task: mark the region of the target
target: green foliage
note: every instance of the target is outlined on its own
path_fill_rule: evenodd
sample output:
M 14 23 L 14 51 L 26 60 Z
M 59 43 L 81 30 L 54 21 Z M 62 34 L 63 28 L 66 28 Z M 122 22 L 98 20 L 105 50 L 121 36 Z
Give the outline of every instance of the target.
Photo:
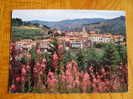
M 127 64 L 127 49 L 126 45 L 123 45 L 119 44 L 117 45 L 116 46 L 116 47 L 118 51 L 120 56 L 120 60 L 122 64 Z
M 103 51 L 102 50 L 94 49 L 95 48 L 92 49 L 80 50 L 79 53 L 77 53 L 76 57 L 77 55 L 77 61 L 79 68 L 79 70 L 81 70 L 85 71 L 86 67 L 90 65 L 95 66 L 101 66 L 102 64 L 103 55 Z
M 23 25 L 23 21 L 22 20 L 18 18 L 14 18 L 13 20 L 12 18 L 12 25 L 15 26 L 19 26 Z
M 47 49 L 49 53 L 54 54 L 52 53 L 57 52 L 58 46 L 57 39 L 56 38 L 52 38 L 54 39 L 50 42 L 49 47 L 48 49 Z
M 30 51 L 32 58 L 31 60 L 33 61 L 31 62 L 35 62 L 36 60 L 36 53 L 35 48 L 32 48 Z
M 77 54 L 77 61 L 79 68 L 80 72 L 82 69 L 84 72 L 87 66 L 86 58 L 85 54 L 88 54 L 83 51 L 81 49 Z
M 111 43 L 109 43 L 105 46 L 104 51 L 104 56 L 103 61 L 104 65 L 108 65 L 109 66 L 114 65 L 118 65 L 120 62 L 120 56 L 118 51 L 115 45 Z
M 51 59 L 52 55 L 49 53 L 46 52 L 42 55 L 46 58 L 47 62 L 47 70 L 50 70 L 51 68 L 51 64 L 52 60 Z
M 47 60 L 47 66 L 48 68 L 46 69 L 50 70 L 53 68 L 51 68 L 52 60 L 52 54 L 53 56 L 54 52 L 57 52 L 58 46 L 57 39 L 55 38 L 50 42 L 49 47 L 47 50 L 49 52 L 45 52 L 44 55 L 44 56 Z
M 40 39 L 42 35 L 43 34 L 41 34 L 39 29 L 21 29 L 17 27 L 13 27 L 12 30 L 12 40 L 14 41 L 24 39 L 33 39 L 31 40 Z
M 80 70 L 85 70 L 86 67 L 90 65 L 97 67 L 98 66 L 111 66 L 111 67 L 119 65 L 120 63 L 127 64 L 127 54 L 126 47 L 123 45 L 116 45 L 112 43 L 108 43 L 102 44 L 104 43 L 99 43 L 98 47 L 100 47 L 100 50 L 99 48 L 95 48 L 84 50 L 80 50 L 76 55 L 77 62 Z
M 102 48 L 107 44 L 105 43 L 101 43 L 103 42 L 100 43 L 96 43 L 94 47 L 98 48 Z
M 72 55 L 70 51 L 65 51 L 64 53 L 64 57 L 63 64 L 65 65 L 69 62 L 73 60 L 76 60 L 76 58 Z
M 101 31 L 99 32 L 102 33 L 109 33 L 116 34 L 121 33 L 119 34 L 125 35 L 126 30 L 125 29 L 125 16 L 121 16 L 116 18 L 103 21 L 91 24 L 88 25 L 88 29 L 97 30 Z
M 86 57 L 88 64 L 88 65 L 99 66 L 102 64 L 103 55 L 103 51 L 98 49 L 91 49 L 86 52 Z

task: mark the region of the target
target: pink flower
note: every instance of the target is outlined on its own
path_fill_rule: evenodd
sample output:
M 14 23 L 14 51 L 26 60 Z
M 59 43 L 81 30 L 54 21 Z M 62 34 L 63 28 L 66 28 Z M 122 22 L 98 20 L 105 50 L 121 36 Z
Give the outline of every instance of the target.
M 63 44 L 58 44 L 58 48 L 59 50 L 64 48 Z
M 36 51 L 37 54 L 41 54 L 41 51 L 39 47 Z
M 72 65 L 70 61 L 66 66 L 67 71 L 68 70 L 71 70 L 72 69 Z
M 89 86 L 90 88 L 91 83 L 89 74 L 86 72 L 85 72 L 83 76 L 83 78 L 81 84 L 81 88 L 83 92 L 86 92 L 88 88 Z
M 62 44 L 58 44 L 58 52 L 59 54 L 63 54 L 64 50 L 64 45 Z
M 73 86 L 69 84 L 68 86 L 67 84 L 67 89 L 72 89 L 73 87 Z
M 58 60 L 58 56 L 56 52 L 54 52 L 53 57 L 52 56 L 53 60 Z
M 101 70 L 102 73 L 105 73 L 105 69 L 103 67 Z
M 49 86 L 53 88 L 56 86 L 56 80 L 54 79 L 49 79 L 48 77 L 48 81 L 47 81 Z
M 34 73 L 37 73 L 37 68 L 34 67 L 33 70 Z
M 30 66 L 28 65 L 27 64 L 26 68 L 29 72 L 30 69 Z
M 27 54 L 27 58 L 31 59 L 32 55 L 31 57 L 31 54 Z
M 22 83 L 23 82 L 25 82 L 25 77 L 23 75 L 21 78 Z
M 36 62 L 36 66 L 40 66 L 40 63 L 38 62 Z
M 97 87 L 95 83 L 93 83 L 92 86 L 95 90 Z
M 43 58 L 42 61 L 44 63 L 48 62 L 47 61 L 46 58 Z
M 94 69 L 93 66 L 91 66 L 87 69 L 91 72 L 93 72 Z
M 110 85 L 111 81 L 110 83 L 110 80 L 105 80 L 106 85 Z
M 44 68 L 47 66 L 45 64 L 41 64 L 41 67 Z
M 97 83 L 97 79 L 95 77 L 93 80 L 94 83 Z
M 78 70 L 76 66 L 73 66 L 73 71 L 75 74 Z
M 48 80 L 47 78 L 48 85 L 49 87 L 54 88 L 56 87 L 58 81 L 57 81 L 55 76 L 53 72 L 49 72 L 48 75 Z
M 66 77 L 63 73 L 63 75 L 61 75 L 61 79 L 63 83 L 64 82 L 66 81 Z
M 10 88 L 12 88 L 10 89 L 15 91 L 17 88 L 15 84 L 12 84 Z
M 19 77 L 16 77 L 16 82 L 20 82 L 21 81 L 21 77 L 17 76 Z
M 41 75 L 44 73 L 41 71 L 38 73 Z
M 81 84 L 81 88 L 84 93 L 87 91 L 88 87 L 88 83 L 86 81 L 82 81 Z
M 52 57 L 52 65 L 53 69 L 56 69 L 57 67 L 59 62 L 59 58 L 56 52 L 55 51 Z
M 26 70 L 25 67 L 22 67 L 21 71 L 22 75 L 25 75 L 26 74 Z
M 83 80 L 89 80 L 90 78 L 89 74 L 86 72 L 85 72 L 83 76 Z
M 81 85 L 80 84 L 80 81 L 79 80 L 75 80 L 76 87 L 77 86 Z
M 48 76 L 53 76 L 55 74 L 52 72 L 48 72 Z

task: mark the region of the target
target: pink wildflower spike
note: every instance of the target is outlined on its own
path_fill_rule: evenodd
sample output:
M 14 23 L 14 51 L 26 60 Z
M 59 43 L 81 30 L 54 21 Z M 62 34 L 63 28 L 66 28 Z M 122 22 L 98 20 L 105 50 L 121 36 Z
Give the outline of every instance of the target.
M 55 51 L 52 57 L 52 65 L 53 69 L 56 69 L 58 66 L 59 57 L 58 56 L 56 52 Z
M 22 75 L 25 75 L 26 74 L 26 70 L 25 67 L 22 67 L 21 71 Z
M 15 81 L 16 79 L 16 82 L 20 82 L 21 81 L 21 77 L 17 76 L 19 77 L 16 77 Z
M 12 88 L 10 89 L 15 91 L 17 88 L 15 84 L 12 84 L 10 88 Z

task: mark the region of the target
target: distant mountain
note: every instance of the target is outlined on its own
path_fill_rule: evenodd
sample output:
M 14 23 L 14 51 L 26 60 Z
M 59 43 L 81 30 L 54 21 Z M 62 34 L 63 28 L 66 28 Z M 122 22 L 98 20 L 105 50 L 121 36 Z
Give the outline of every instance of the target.
M 124 34 L 126 30 L 125 29 L 125 17 L 123 16 L 122 16 L 115 18 L 111 19 L 95 18 L 86 18 L 78 19 L 68 20 L 64 20 L 56 22 L 52 21 L 46 21 L 34 20 L 30 21 L 30 23 L 35 24 L 37 24 L 35 23 L 45 25 L 51 28 L 54 28 L 66 31 L 82 31 L 83 26 L 85 27 L 87 31 L 94 30 L 100 33 L 119 33 Z
M 80 31 L 82 27 L 81 26 L 85 24 L 89 24 L 94 23 L 105 21 L 105 19 L 101 18 L 82 18 L 84 19 L 79 19 L 67 20 L 57 21 L 59 22 L 46 21 L 34 20 L 30 21 L 30 23 L 35 24 L 35 23 L 40 24 L 46 25 L 51 28 L 56 28 L 61 30 L 70 31 Z
M 124 29 L 126 29 L 125 22 L 125 17 L 123 16 L 118 17 L 113 19 L 106 20 L 104 21 L 91 24 L 87 24 L 83 26 L 85 27 L 87 31 L 91 30 L 95 30 L 100 33 L 106 33 L 121 34 L 125 34 L 126 30 Z

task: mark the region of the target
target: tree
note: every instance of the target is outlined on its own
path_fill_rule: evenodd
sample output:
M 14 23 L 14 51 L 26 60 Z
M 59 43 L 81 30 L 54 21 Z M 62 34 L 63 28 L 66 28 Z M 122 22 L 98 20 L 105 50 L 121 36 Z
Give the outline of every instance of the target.
M 65 51 L 64 55 L 64 59 L 63 62 L 66 66 L 67 62 L 72 61 L 72 56 L 70 52 L 71 51 Z
M 37 23 L 32 24 L 36 27 L 39 27 L 39 24 Z
M 110 66 L 112 65 L 115 66 L 113 65 L 118 65 L 120 62 L 120 56 L 118 50 L 117 50 L 115 45 L 111 43 L 109 43 L 105 46 L 104 51 L 103 64 L 106 65 Z
M 126 63 L 127 65 L 127 49 L 126 45 L 119 44 L 116 46 L 120 56 L 120 59 L 121 63 L 125 65 Z
M 76 58 L 79 68 L 80 72 L 82 69 L 84 72 L 87 66 L 87 64 L 85 54 L 81 49 L 77 54 L 76 57 L 77 55 L 77 60 Z
M 103 53 L 103 51 L 102 50 L 98 50 L 91 48 L 93 49 L 81 50 L 79 51 L 76 56 L 78 57 L 76 58 L 79 68 L 80 72 L 81 70 L 85 71 L 88 66 L 94 66 L 96 69 L 97 67 L 102 65 Z
M 18 18 L 13 18 L 12 21 L 12 25 L 15 26 L 19 26 L 23 25 L 23 23 L 22 19 Z
M 86 52 L 86 57 L 88 65 L 99 66 L 103 65 L 102 64 L 103 55 L 103 51 L 101 50 L 91 49 Z
M 99 42 L 101 43 L 96 43 L 95 46 L 97 48 L 103 48 L 105 45 L 105 43 Z

